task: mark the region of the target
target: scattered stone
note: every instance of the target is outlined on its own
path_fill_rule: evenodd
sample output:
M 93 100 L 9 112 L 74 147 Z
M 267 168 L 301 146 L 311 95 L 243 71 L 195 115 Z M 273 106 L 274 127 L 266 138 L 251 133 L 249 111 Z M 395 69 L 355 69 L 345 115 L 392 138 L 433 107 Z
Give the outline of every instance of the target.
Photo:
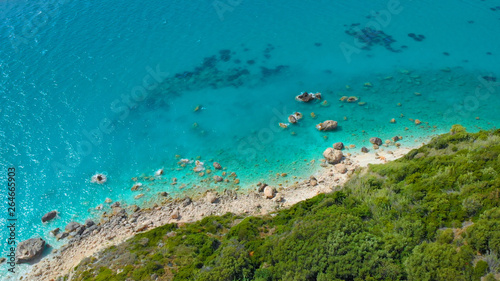
M 119 202 L 115 202 L 109 206 L 112 208 L 115 208 L 120 207 L 120 203 Z
M 0 260 L 0 265 L 4 263 L 6 260 L 6 258 L 5 257 L 1 257 Z
M 379 148 L 379 146 L 375 144 L 374 143 L 373 148 L 374 150 L 378 150 Z
M 105 201 L 105 203 L 109 203 L 107 204 L 112 203 L 112 200 L 110 198 L 106 198 Z
M 207 202 L 213 204 L 218 202 L 218 197 L 216 193 L 210 192 L 206 194 L 206 198 Z
M 95 210 L 102 210 L 103 208 L 103 204 L 101 204 L 97 206 L 96 205 Z
M 317 186 L 318 183 L 316 179 L 314 178 L 315 179 L 310 179 L 309 183 L 310 183 L 311 186 Z
M 213 165 L 215 169 L 220 170 L 222 169 L 222 167 L 218 162 L 214 162 Z
M 191 204 L 192 202 L 192 201 L 190 197 L 187 197 L 183 200 L 182 205 L 184 207 L 185 207 Z
M 234 182 L 234 184 L 239 184 L 240 182 L 240 180 L 239 179 L 235 179 Z
M 266 186 L 263 191 L 264 193 L 265 198 L 270 199 L 272 199 L 275 195 L 275 191 L 272 187 L 268 186 Z
M 346 165 L 342 164 L 338 164 L 334 166 L 336 167 L 335 168 L 337 172 L 343 174 L 347 173 L 347 169 Z
M 343 150 L 344 148 L 344 144 L 342 142 L 338 142 L 333 144 L 333 148 L 337 150 Z
M 379 146 L 382 145 L 382 140 L 380 138 L 376 137 L 373 137 L 369 139 L 370 143 L 375 144 Z
M 284 198 L 283 194 L 279 193 L 276 193 L 275 198 L 274 196 L 273 201 L 277 202 L 281 202 L 285 199 Z
M 143 231 L 147 229 L 151 223 L 151 221 L 149 220 L 141 224 L 137 227 L 135 228 L 135 232 L 138 232 Z
M 140 210 L 140 208 L 136 205 L 135 204 L 130 206 L 131 211 L 135 213 L 136 212 Z
M 28 262 L 41 255 L 45 247 L 45 242 L 43 239 L 39 238 L 33 238 L 26 240 L 18 244 L 16 252 L 17 263 L 24 263 Z
M 286 177 L 287 175 L 287 173 L 283 173 L 282 172 L 281 177 Z
M 142 187 L 142 183 L 138 183 L 134 185 L 133 185 L 131 189 L 132 191 L 136 191 L 140 189 Z
M 141 193 L 142 194 L 139 194 L 135 196 L 134 195 L 134 199 L 139 199 L 143 197 L 145 195 Z
M 396 142 L 400 140 L 400 137 L 399 136 L 395 136 L 392 138 L 393 142 Z
M 392 118 L 390 121 L 390 123 L 396 123 L 396 119 Z
M 316 125 L 316 128 L 320 131 L 331 131 L 336 129 L 338 125 L 338 122 L 336 121 L 331 120 L 327 120 L 323 122 Z
M 162 192 L 160 192 L 160 196 L 165 197 L 169 196 L 168 195 L 168 193 L 164 191 Z
M 171 216 L 171 218 L 176 220 L 180 219 L 180 214 L 178 210 L 176 210 Z
M 223 180 L 224 179 L 220 176 L 217 176 L 217 175 L 213 177 L 214 181 L 216 182 L 214 183 L 222 182 Z
M 339 163 L 342 159 L 343 158 L 343 154 L 342 151 L 333 149 L 334 148 L 327 148 L 323 153 L 324 158 L 331 164 L 335 164 Z
M 362 147 L 361 150 L 362 153 L 368 153 L 369 151 L 366 147 Z

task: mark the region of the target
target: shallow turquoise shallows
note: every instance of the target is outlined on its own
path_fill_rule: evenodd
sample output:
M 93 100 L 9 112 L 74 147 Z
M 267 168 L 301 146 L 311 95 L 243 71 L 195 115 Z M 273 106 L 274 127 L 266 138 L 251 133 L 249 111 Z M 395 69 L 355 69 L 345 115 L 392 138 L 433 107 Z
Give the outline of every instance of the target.
M 83 222 L 86 218 L 98 216 L 109 207 L 105 199 L 131 204 L 152 204 L 161 190 L 176 195 L 212 188 L 249 188 L 259 181 L 288 185 L 319 170 L 322 151 L 337 141 L 356 145 L 356 152 L 375 135 L 385 140 L 397 135 L 403 136 L 403 145 L 412 146 L 435 134 L 447 132 L 452 124 L 461 123 L 471 131 L 494 128 L 500 124 L 500 36 L 500 1 L 452 1 L 402 1 L 392 0 L 360 1 L 265 1 L 261 0 L 169 1 L 28 1 L 8 0 L 0 3 L 0 200 L 1 257 L 7 254 L 7 198 L 6 179 L 8 166 L 17 168 L 17 241 L 39 236 L 56 248 L 59 244 L 48 232 L 73 220 Z M 202 176 L 193 170 L 195 160 L 204 161 L 206 174 L 216 160 L 225 168 Z M 305 91 L 322 93 L 322 100 L 309 103 L 296 102 L 295 96 Z M 338 130 L 331 132 L 318 132 L 316 124 L 329 119 L 338 121 Z M 40 217 L 50 210 L 59 210 L 59 218 L 42 225 Z M 304 118 L 284 129 L 279 127 L 297 110 Z M 103 185 L 91 183 L 91 176 L 99 172 L 106 174 L 109 180 Z M 231 182 L 213 183 L 212 176 L 224 173 Z M 143 185 L 143 192 L 131 191 L 135 176 Z M 165 174 L 153 180 L 149 177 L 162 167 Z M 340 101 L 343 96 L 360 98 L 355 102 Z M 241 182 L 236 185 L 230 175 L 233 171 Z M 299 177 L 277 177 L 277 172 Z M 94 209 L 104 203 L 104 211 Z M 191 161 L 182 166 L 181 158 Z M 140 192 L 146 195 L 134 200 Z

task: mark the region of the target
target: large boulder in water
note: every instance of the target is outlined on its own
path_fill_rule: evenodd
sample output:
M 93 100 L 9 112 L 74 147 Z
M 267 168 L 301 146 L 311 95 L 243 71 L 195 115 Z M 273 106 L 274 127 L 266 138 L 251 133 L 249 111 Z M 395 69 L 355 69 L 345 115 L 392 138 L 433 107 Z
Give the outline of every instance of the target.
M 51 220 L 55 218 L 57 214 L 57 211 L 53 210 L 55 211 L 51 211 L 47 213 L 41 218 L 42 222 L 46 222 Z
M 340 163 L 343 157 L 343 155 L 342 151 L 338 150 L 336 150 L 333 148 L 327 148 L 323 153 L 323 155 L 327 162 L 331 164 L 336 164 Z
M 45 242 L 43 239 L 39 238 L 33 238 L 24 241 L 18 244 L 16 252 L 17 262 L 18 263 L 25 263 L 30 261 L 41 255 L 45 247 Z
M 344 144 L 342 142 L 338 142 L 334 144 L 333 143 L 333 148 L 337 150 L 343 150 L 344 148 Z
M 338 122 L 333 120 L 327 120 L 323 122 L 316 125 L 316 128 L 320 131 L 331 131 L 336 129 L 338 125 Z
M 378 145 L 378 146 L 382 145 L 382 140 L 380 138 L 376 137 L 371 137 L 373 138 L 369 138 L 371 139 L 369 140 L 371 144 Z

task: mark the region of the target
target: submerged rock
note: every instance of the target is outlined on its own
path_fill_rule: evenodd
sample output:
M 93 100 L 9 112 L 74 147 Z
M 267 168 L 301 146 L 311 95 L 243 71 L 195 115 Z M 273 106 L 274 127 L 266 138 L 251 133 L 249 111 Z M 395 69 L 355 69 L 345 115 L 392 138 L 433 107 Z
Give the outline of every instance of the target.
M 217 183 L 224 181 L 222 180 L 224 179 L 220 176 L 216 176 L 218 175 L 214 176 L 213 178 L 216 184 Z
M 222 169 L 222 167 L 218 162 L 214 162 L 213 164 L 214 168 L 218 170 Z
M 323 153 L 323 155 L 327 162 L 331 164 L 337 164 L 341 161 L 343 157 L 343 153 L 340 150 L 336 150 L 332 148 L 327 148 Z
M 26 240 L 18 244 L 16 252 L 17 263 L 25 263 L 30 261 L 41 255 L 45 247 L 46 242 L 43 239 L 39 238 L 33 238 Z

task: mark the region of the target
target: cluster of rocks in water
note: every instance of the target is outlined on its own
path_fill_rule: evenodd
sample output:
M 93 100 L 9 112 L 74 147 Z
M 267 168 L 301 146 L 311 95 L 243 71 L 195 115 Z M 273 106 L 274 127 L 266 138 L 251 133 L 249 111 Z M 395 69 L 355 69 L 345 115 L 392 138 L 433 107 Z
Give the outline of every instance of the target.
M 276 48 L 269 43 L 263 52 L 263 58 L 259 61 L 263 63 L 256 72 L 252 67 L 247 68 L 241 65 L 243 59 L 235 58 L 237 52 L 226 49 L 220 50 L 218 54 L 210 56 L 204 58 L 202 62 L 191 70 L 184 71 L 165 78 L 148 98 L 145 104 L 149 107 L 168 107 L 168 102 L 163 97 L 168 98 L 173 96 L 178 96 L 187 91 L 196 91 L 208 88 L 212 89 L 216 89 L 228 87 L 233 87 L 237 88 L 245 85 L 250 84 L 254 81 L 264 81 L 278 75 L 285 74 L 290 67 L 286 65 L 266 66 L 263 62 L 271 57 L 271 52 Z M 248 66 L 254 65 L 258 61 L 249 58 L 246 62 Z
M 346 31 L 345 29 L 345 33 L 357 39 L 363 45 L 362 49 L 367 50 L 376 45 L 379 45 L 384 47 L 388 50 L 392 52 L 401 52 L 402 50 L 393 48 L 391 45 L 397 41 L 391 36 L 380 30 L 375 29 L 371 27 L 366 27 L 362 29 L 359 27 L 360 23 L 356 23 L 348 26 Z

